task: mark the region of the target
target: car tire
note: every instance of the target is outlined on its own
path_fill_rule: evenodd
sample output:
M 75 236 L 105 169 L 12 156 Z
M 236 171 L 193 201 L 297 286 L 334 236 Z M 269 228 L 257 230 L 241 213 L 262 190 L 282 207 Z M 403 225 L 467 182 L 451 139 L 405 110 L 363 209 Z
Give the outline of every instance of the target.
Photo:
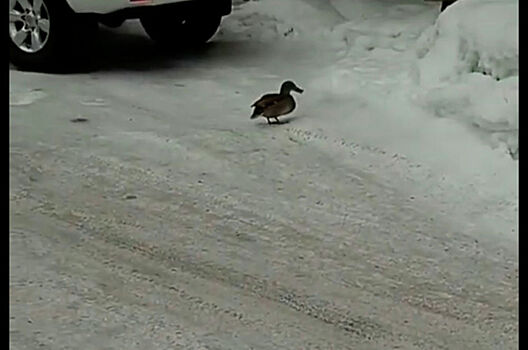
M 177 48 L 197 46 L 205 43 L 212 38 L 218 29 L 221 19 L 221 15 L 204 15 L 194 14 L 183 17 L 171 14 L 170 12 L 160 13 L 156 12 L 141 17 L 140 21 L 145 31 L 151 39 L 164 49 L 171 51 Z
M 10 0 L 9 41 L 9 47 L 10 61 L 20 69 L 36 71 L 56 71 L 67 70 L 74 67 L 81 57 L 84 50 L 88 48 L 92 42 L 97 26 L 97 22 L 91 20 L 85 16 L 75 14 L 63 0 Z
M 442 12 L 449 6 L 456 2 L 456 0 L 444 0 L 443 2 L 442 0 L 441 8 L 441 12 Z

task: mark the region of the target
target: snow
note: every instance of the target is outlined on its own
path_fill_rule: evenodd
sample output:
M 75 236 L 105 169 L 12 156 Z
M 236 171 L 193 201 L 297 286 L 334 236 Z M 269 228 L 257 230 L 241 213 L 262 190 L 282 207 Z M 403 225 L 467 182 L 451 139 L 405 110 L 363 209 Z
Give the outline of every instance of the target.
M 509 152 L 515 159 L 518 155 L 518 1 L 491 1 L 465 0 L 457 2 L 440 15 L 434 26 L 425 31 L 419 40 L 417 51 L 417 72 L 419 84 L 423 92 L 420 96 L 422 105 L 438 117 L 455 119 L 487 134 L 490 146 Z
M 439 17 L 434 26 L 425 32 L 420 40 L 421 44 L 418 51 L 418 55 L 421 59 L 419 64 L 422 85 L 434 85 L 446 80 L 452 80 L 473 72 L 478 72 L 499 80 L 518 75 L 518 0 L 496 1 L 464 0 L 457 2 L 445 10 Z
M 44 92 L 38 90 L 30 89 L 25 91 L 14 94 L 15 93 L 10 93 L 10 107 L 21 106 L 25 106 L 30 105 L 46 96 Z
M 160 91 L 147 103 L 159 106 L 167 105 L 163 93 L 168 88 L 191 86 L 198 91 L 207 91 L 211 100 L 236 113 L 224 120 L 239 123 L 247 114 L 243 106 L 266 91 L 276 90 L 282 80 L 291 79 L 305 89 L 292 118 L 291 130 L 305 130 L 336 140 L 344 140 L 393 155 L 402 155 L 411 163 L 420 165 L 421 174 L 416 174 L 416 192 L 437 186 L 438 203 L 472 219 L 486 221 L 490 231 L 509 234 L 516 225 L 518 152 L 518 72 L 517 3 L 513 1 L 485 1 L 461 0 L 440 14 L 437 3 L 417 1 L 361 0 L 262 0 L 245 2 L 236 1 L 234 13 L 225 19 L 212 47 L 197 66 L 182 62 L 149 71 L 148 75 L 129 76 L 111 70 L 104 79 L 117 97 L 143 99 L 145 91 L 129 88 L 129 84 L 145 84 L 152 91 Z M 43 91 L 17 92 L 18 87 L 12 87 L 10 106 L 29 105 L 45 96 Z M 146 35 L 136 22 L 127 22 L 119 31 L 131 39 Z M 79 99 L 84 106 L 112 105 L 105 95 Z M 198 99 L 192 93 L 187 100 L 173 101 L 183 109 L 187 103 Z M 238 94 L 233 99 L 224 86 L 232 86 Z M 178 68 L 187 67 L 190 77 L 182 76 Z M 390 177 L 386 180 L 398 184 L 399 179 Z M 222 66 L 220 70 L 209 69 L 215 65 Z M 208 123 L 207 119 L 200 115 L 201 122 Z M 469 15 L 476 20 L 467 21 Z
M 144 90 L 130 89 L 129 85 L 143 84 L 156 93 L 143 103 L 158 107 L 168 105 L 164 93 L 168 88 L 180 91 L 185 87 L 207 92 L 211 100 L 235 114 L 224 117 L 226 122 L 238 123 L 248 115 L 243 107 L 264 92 L 276 90 L 283 80 L 291 79 L 305 90 L 292 117 L 291 131 L 308 131 L 335 140 L 343 140 L 392 155 L 403 155 L 412 164 L 420 164 L 413 191 L 426 191 L 435 186 L 438 199 L 437 204 L 458 213 L 462 222 L 467 215 L 472 221 L 486 222 L 486 231 L 502 233 L 516 240 L 518 164 L 518 138 L 518 98 L 516 10 L 518 5 L 512 1 L 484 1 L 461 0 L 440 15 L 437 3 L 408 0 L 395 2 L 387 0 L 364 1 L 326 0 L 261 0 L 235 3 L 234 13 L 226 18 L 209 51 L 193 65 L 186 61 L 167 62 L 148 71 L 147 75 L 125 75 L 118 70 L 105 73 L 105 80 L 113 94 L 123 99 L 133 97 L 139 101 L 146 99 Z M 138 23 L 131 21 L 118 30 L 131 42 L 145 39 L 145 45 L 150 45 Z M 11 106 L 31 103 L 45 93 L 41 91 L 11 92 Z M 104 95 L 78 98 L 83 105 L 111 105 L 110 98 Z M 200 103 L 197 95 L 191 94 L 188 99 L 172 101 L 184 109 L 189 102 Z M 493 21 L 487 20 L 488 26 L 481 26 L 479 21 L 463 21 L 470 13 L 483 21 L 493 12 Z M 209 123 L 202 113 L 188 112 L 201 122 Z M 232 98 L 225 86 L 231 86 L 238 93 Z M 387 181 L 397 185 L 400 180 L 389 175 Z M 122 54 L 125 61 L 134 53 L 130 50 Z M 480 57 L 469 65 L 468 57 Z M 202 105 L 202 112 L 215 110 Z M 179 69 L 185 67 L 188 74 L 183 75 Z M 79 86 L 77 90 L 80 94 L 85 87 Z
M 303 338 L 288 333 L 298 331 L 321 348 L 348 348 L 351 334 L 327 333 L 327 326 L 346 313 L 328 313 L 325 304 L 368 320 L 363 333 L 381 343 L 363 343 L 353 334 L 355 348 L 422 348 L 428 344 L 442 348 L 515 348 L 518 218 L 518 3 L 508 0 L 460 0 L 440 14 L 439 3 L 416 0 L 238 0 L 210 46 L 170 57 L 158 53 L 135 20 L 114 31 L 102 29 L 99 69 L 87 74 L 55 75 L 10 71 L 11 182 L 14 221 L 22 229 L 32 230 L 31 222 L 60 220 L 68 230 L 78 223 L 79 246 L 68 245 L 78 237 L 58 241 L 51 228 L 44 244 L 35 239 L 33 245 L 45 247 L 56 245 L 80 266 L 90 265 L 94 271 L 109 269 L 97 261 L 125 255 L 112 246 L 137 248 L 155 269 L 176 263 L 171 276 L 160 270 L 154 285 L 124 281 L 139 294 L 159 291 L 161 301 L 172 300 L 162 285 L 176 283 L 216 305 L 195 318 L 186 313 L 195 305 L 185 299 L 173 308 L 199 324 L 198 331 L 224 322 L 215 313 L 220 302 L 207 291 L 220 287 L 240 299 L 258 297 L 243 304 L 244 322 L 257 324 L 262 333 L 240 326 L 242 337 L 266 336 L 283 328 L 278 320 L 291 328 L 277 338 L 281 345 L 261 348 L 303 348 Z M 294 95 L 298 108 L 279 125 L 268 126 L 264 119 L 250 120 L 252 102 L 264 93 L 277 91 L 283 80 L 293 80 L 305 93 Z M 281 311 L 280 307 L 308 305 L 329 320 L 324 327 Z M 227 348 L 242 348 L 228 327 L 207 336 L 223 338 Z M 103 235 L 106 240 L 83 251 L 86 243 Z M 29 245 L 18 236 L 15 242 L 21 251 Z M 31 259 L 54 257 L 51 252 L 37 253 Z M 488 324 L 489 310 L 495 311 L 496 324 Z M 122 315 L 137 315 L 125 304 Z M 127 290 L 113 280 L 110 289 Z M 391 334 L 378 338 L 377 327 Z M 85 123 L 70 123 L 75 117 L 86 119 Z M 145 348 L 168 347 L 162 342 Z
M 230 32 L 220 37 L 238 41 L 242 37 L 274 42 L 274 46 L 288 45 L 304 51 L 309 57 L 291 57 L 282 49 L 283 59 L 299 63 L 284 66 L 288 76 L 306 88 L 297 112 L 296 127 L 314 130 L 337 139 L 351 140 L 404 155 L 428 168 L 433 178 L 442 183 L 448 181 L 456 190 L 444 194 L 446 202 L 457 202 L 461 192 L 471 194 L 465 199 L 472 212 L 481 203 L 504 200 L 511 204 L 491 209 L 486 203 L 482 218 L 491 210 L 510 213 L 505 225 L 511 227 L 514 221 L 517 196 L 517 176 L 518 164 L 515 160 L 518 156 L 518 87 L 517 2 L 461 0 L 440 14 L 437 4 L 417 1 L 338 1 L 292 1 L 285 7 L 272 0 L 251 2 L 227 20 L 223 29 Z M 282 73 L 278 58 L 276 72 Z

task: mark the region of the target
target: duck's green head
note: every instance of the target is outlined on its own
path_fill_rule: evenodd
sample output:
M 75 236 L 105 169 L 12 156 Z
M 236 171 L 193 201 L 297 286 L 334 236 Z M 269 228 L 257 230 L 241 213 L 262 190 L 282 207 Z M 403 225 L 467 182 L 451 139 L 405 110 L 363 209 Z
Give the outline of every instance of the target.
M 288 94 L 292 91 L 298 92 L 299 93 L 303 93 L 303 89 L 299 88 L 294 82 L 288 80 L 288 81 L 283 82 L 280 89 L 280 94 Z

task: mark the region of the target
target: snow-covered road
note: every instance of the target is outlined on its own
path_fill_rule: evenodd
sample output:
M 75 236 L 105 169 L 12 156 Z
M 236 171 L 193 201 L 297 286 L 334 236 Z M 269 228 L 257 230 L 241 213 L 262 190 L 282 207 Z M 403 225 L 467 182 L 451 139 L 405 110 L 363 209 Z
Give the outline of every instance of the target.
M 158 53 L 134 22 L 115 32 L 103 31 L 97 72 L 60 76 L 10 71 L 10 348 L 15 349 L 486 349 L 518 349 L 518 259 L 515 197 L 501 197 L 478 182 L 462 182 L 471 175 L 458 169 L 438 172 L 450 156 L 442 153 L 429 163 L 410 147 L 428 136 L 413 139 L 412 131 L 387 141 L 382 125 L 378 135 L 370 130 L 389 107 L 366 100 L 353 88 L 347 91 L 347 108 L 341 93 L 323 95 L 319 92 L 333 82 L 315 68 L 342 64 L 331 43 L 317 46 L 304 40 L 271 44 L 265 41 L 235 40 L 223 33 L 205 49 L 169 58 Z M 264 91 L 276 89 L 284 78 L 293 78 L 307 92 L 298 98 L 300 109 L 282 125 L 268 126 L 265 121 L 249 121 L 250 103 Z M 357 57 L 354 76 L 362 90 L 384 93 L 392 80 L 386 75 L 377 75 L 373 57 Z M 356 120 L 344 123 L 337 116 L 353 105 L 358 108 Z M 388 118 L 387 130 L 405 131 Z M 349 131 L 356 122 L 362 133 Z

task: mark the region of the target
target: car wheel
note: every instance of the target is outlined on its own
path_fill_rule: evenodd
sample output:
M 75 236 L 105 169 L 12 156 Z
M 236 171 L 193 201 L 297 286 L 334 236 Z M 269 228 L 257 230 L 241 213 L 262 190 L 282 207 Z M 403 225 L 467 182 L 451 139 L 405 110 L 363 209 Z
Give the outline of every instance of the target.
M 169 50 L 183 46 L 194 46 L 206 43 L 216 33 L 221 21 L 221 15 L 191 15 L 184 18 L 171 15 L 170 13 L 154 13 L 140 18 L 141 23 L 149 37 L 162 47 Z
M 9 43 L 10 61 L 16 66 L 23 69 L 40 71 L 53 70 L 70 67 L 79 51 L 82 45 L 86 45 L 89 34 L 97 23 L 75 14 L 63 0 L 9 0 Z
M 443 11 L 449 6 L 456 2 L 456 0 L 446 0 L 442 1 L 441 7 L 441 11 Z

